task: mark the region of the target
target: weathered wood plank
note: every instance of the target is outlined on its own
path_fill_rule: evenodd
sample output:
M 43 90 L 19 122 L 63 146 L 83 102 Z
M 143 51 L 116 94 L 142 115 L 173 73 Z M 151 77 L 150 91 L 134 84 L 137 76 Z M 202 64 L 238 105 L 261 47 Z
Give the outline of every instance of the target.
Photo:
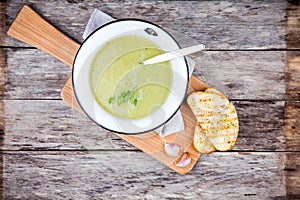
M 5 77 L 6 59 L 6 54 L 5 50 L 1 49 L 0 50 L 0 98 L 3 99 L 4 95 Z M 6 31 L 5 27 L 6 23 L 6 11 L 5 13 L 6 3 L 4 2 L 0 2 L 0 47 L 3 42 L 4 38 L 7 37 L 5 31 Z
M 5 69 L 6 73 L 6 77 L 5 92 L 4 91 L 5 98 L 14 99 L 56 99 L 60 99 L 60 93 L 61 89 L 65 83 L 71 72 L 69 67 L 63 63 L 39 50 L 35 50 L 31 49 L 30 50 L 18 49 L 9 49 L 6 51 L 7 59 L 7 65 Z
M 0 2 L 0 46 L 4 44 L 5 44 L 5 39 L 7 38 L 6 31 L 6 2 Z
M 291 3 L 287 4 L 286 11 L 287 18 L 286 25 L 286 45 L 288 49 L 299 48 L 300 40 L 300 20 L 299 22 L 300 16 L 300 8 L 299 3 L 298 1 L 293 1 L 294 4 Z M 296 2 L 298 3 L 298 5 L 295 3 Z
M 70 149 L 76 150 L 114 149 L 135 149 L 126 142 L 120 139 L 113 134 L 99 128 L 86 117 L 84 117 L 79 113 L 71 109 L 60 100 L 4 100 L 5 118 L 5 128 L 4 143 L 1 149 L 12 150 L 33 150 Z M 237 111 L 239 117 L 240 127 L 239 137 L 233 150 L 252 151 L 283 151 L 287 150 L 294 151 L 299 151 L 299 127 L 292 123 L 295 118 L 295 115 L 299 115 L 299 108 L 290 114 L 285 114 L 285 102 L 266 102 L 234 101 Z M 294 103 L 294 107 L 299 107 L 300 103 Z M 285 122 L 285 116 L 290 123 Z M 293 127 L 292 131 L 288 127 Z M 295 135 L 288 136 L 290 133 Z
M 47 101 L 6 101 L 4 106 L 5 112 L 5 128 L 4 143 L 1 148 L 11 150 L 30 150 L 35 149 L 39 150 L 58 149 L 77 149 L 82 150 L 89 149 L 133 149 L 133 147 L 115 135 L 100 128 L 87 118 L 80 113 L 68 107 L 64 102 L 51 100 Z
M 294 168 L 294 161 L 288 159 L 297 159 L 298 163 L 300 154 L 278 153 L 215 153 L 208 155 L 203 155 L 194 169 L 188 174 L 183 176 L 175 173 L 151 158 L 140 152 L 115 152 L 108 151 L 104 152 L 4 152 L 3 199 L 17 198 L 26 199 L 38 199 L 42 198 L 51 199 L 124 199 L 167 199 L 171 198 L 182 199 L 208 199 L 212 198 L 219 199 L 227 198 L 234 199 L 284 199 L 287 195 L 285 172 Z M 297 173 L 292 174 L 287 178 L 299 187 L 299 170 Z M 293 195 L 300 195 L 299 191 L 293 190 Z
M 285 99 L 285 57 L 286 51 L 268 51 L 264 52 L 252 51 L 213 51 L 211 52 L 202 52 L 191 56 L 197 63 L 194 73 L 199 79 L 205 81 L 207 84 L 220 90 L 231 99 L 262 100 L 281 100 Z
M 5 52 L 2 50 L 0 50 L 0 99 L 3 100 L 5 81 L 5 71 L 6 61 Z M 4 2 L 0 2 L 0 44 L 3 44 L 6 36 L 5 34 L 6 28 L 5 30 L 6 16 L 6 11 L 5 13 L 6 3 Z M 1 100 L 0 103 L 0 144 L 2 147 L 3 141 L 3 137 L 5 130 L 5 120 L 4 122 L 5 115 L 3 102 Z M 0 193 L 2 199 L 3 189 L 3 156 L 1 153 L 0 158 Z
M 208 51 L 200 54 L 196 54 L 192 57 L 198 62 L 195 69 L 194 73 L 199 79 L 220 90 L 232 99 L 261 100 L 282 100 L 286 98 L 285 91 L 285 56 L 286 52 L 274 51 L 267 52 L 245 51 Z M 7 66 L 3 66 L 6 72 L 6 79 L 4 95 L 5 99 L 60 99 L 60 91 L 69 76 L 70 70 L 66 65 L 37 49 L 7 49 L 6 53 L 7 61 Z M 300 93 L 300 87 L 294 87 L 294 93 Z M 293 76 L 298 76 L 300 72 L 296 72 Z
M 207 49 L 237 49 L 258 48 L 262 49 L 279 48 L 286 48 L 285 38 L 286 14 L 285 8 L 287 7 L 286 1 L 247 1 L 247 3 L 236 1 L 200 1 L 202 2 L 194 1 L 104 1 L 100 2 L 90 1 L 52 1 L 45 0 L 37 2 L 30 0 L 24 0 L 20 1 L 10 0 L 7 4 L 7 23 L 6 31 L 13 20 L 24 3 L 27 3 L 35 9 L 58 28 L 79 42 L 82 41 L 82 33 L 90 15 L 94 8 L 98 8 L 111 15 L 116 18 L 139 18 L 155 22 L 164 27 L 173 29 L 179 31 L 207 44 Z M 0 45 L 11 46 L 27 46 L 9 37 L 5 37 L 4 42 Z M 296 43 L 292 48 L 300 48 Z
M 243 150 L 258 151 L 265 150 L 270 151 L 285 150 L 286 141 L 284 135 L 284 102 L 251 102 L 243 101 L 241 102 L 233 102 L 237 110 L 239 121 L 239 137 L 236 144 L 234 148 L 236 150 Z M 300 149 L 294 148 L 296 149 L 290 148 L 289 150 L 297 151 Z M 241 148 L 238 146 L 242 145 Z M 299 130 L 299 128 L 296 129 Z
M 300 195 L 300 189 L 299 191 L 300 185 L 300 157 L 299 153 L 293 154 L 295 153 L 288 153 L 284 156 L 285 162 L 284 172 L 285 171 L 286 192 L 288 196 L 288 199 L 299 199 Z
M 300 112 L 300 103 L 292 102 L 287 102 L 285 103 L 284 126 L 284 132 L 286 144 L 286 150 L 290 150 L 293 149 L 299 151 L 300 151 L 300 125 L 299 127 L 300 121 L 300 116 L 299 118 Z
M 285 80 L 286 95 L 285 99 L 297 101 L 299 101 L 300 99 L 300 53 L 298 52 L 287 52 L 286 55 Z
M 2 49 L 0 49 L 0 99 L 4 99 L 5 93 L 6 77 L 6 71 L 5 73 L 6 67 L 6 51 Z

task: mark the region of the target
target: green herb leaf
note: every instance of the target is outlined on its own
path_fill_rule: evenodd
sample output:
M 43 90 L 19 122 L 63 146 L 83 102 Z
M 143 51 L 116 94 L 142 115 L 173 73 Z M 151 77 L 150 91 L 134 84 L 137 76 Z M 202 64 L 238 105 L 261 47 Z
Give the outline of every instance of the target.
M 130 103 L 136 106 L 137 104 L 137 97 L 135 89 L 131 90 L 129 90 L 125 92 L 122 92 L 121 95 L 119 95 L 118 99 L 117 104 L 120 105 L 123 103 L 125 103 L 129 101 L 130 101 Z
M 110 105 L 115 98 L 114 97 L 110 97 L 108 102 Z
M 126 102 L 130 99 L 131 93 L 131 91 L 130 90 L 126 92 L 123 98 L 123 99 L 124 104 Z
M 136 107 L 137 105 L 137 99 L 134 99 L 133 103 Z
M 118 98 L 118 103 L 117 101 L 118 105 L 120 105 L 123 103 L 126 103 L 129 99 L 131 93 L 130 90 L 126 92 L 122 92 L 120 96 Z
M 123 99 L 122 94 L 118 97 L 117 104 L 120 105 L 123 103 Z
M 130 103 L 133 104 L 135 103 L 133 103 L 135 99 L 137 99 L 136 95 L 136 91 L 134 90 L 131 94 L 130 99 Z

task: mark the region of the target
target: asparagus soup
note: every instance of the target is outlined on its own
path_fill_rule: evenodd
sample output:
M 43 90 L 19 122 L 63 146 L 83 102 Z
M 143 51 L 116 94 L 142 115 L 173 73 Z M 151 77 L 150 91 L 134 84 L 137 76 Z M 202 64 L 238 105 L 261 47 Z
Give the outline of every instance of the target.
M 141 36 L 121 36 L 108 42 L 98 50 L 92 62 L 89 74 L 90 87 L 94 98 L 99 105 L 108 112 L 118 117 L 130 119 L 136 119 L 145 117 L 158 110 L 165 102 L 169 95 L 172 82 L 172 73 L 170 61 L 151 65 L 142 65 L 142 61 L 165 52 L 155 43 Z

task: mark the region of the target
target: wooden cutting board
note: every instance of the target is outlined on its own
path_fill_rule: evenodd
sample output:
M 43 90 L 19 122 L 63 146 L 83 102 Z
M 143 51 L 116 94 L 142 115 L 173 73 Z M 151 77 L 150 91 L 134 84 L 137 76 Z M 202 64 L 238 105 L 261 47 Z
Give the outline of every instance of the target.
M 196 120 L 192 112 L 185 101 L 180 109 L 183 116 L 185 127 L 186 130 L 172 134 L 163 138 L 159 137 L 156 132 L 152 131 L 148 133 L 133 136 L 121 134 L 115 134 L 154 158 L 178 173 L 183 174 L 188 173 L 195 165 L 200 155 L 200 153 L 195 150 L 192 144 L 195 124 L 196 124 Z M 58 30 L 50 24 L 38 14 L 28 6 L 24 5 L 8 31 L 8 35 L 42 50 L 62 61 L 72 68 L 73 61 L 80 45 Z M 188 152 L 191 156 L 192 160 L 191 164 L 184 168 L 175 166 L 175 163 L 178 158 L 169 157 L 164 151 L 164 142 L 171 143 L 175 143 L 183 147 L 184 151 Z M 71 75 L 62 89 L 61 94 L 63 101 L 73 108 L 83 113 L 74 96 L 72 84 L 72 78 Z M 204 83 L 192 75 L 189 82 L 189 86 L 187 94 L 190 94 L 191 92 L 204 90 L 209 87 Z

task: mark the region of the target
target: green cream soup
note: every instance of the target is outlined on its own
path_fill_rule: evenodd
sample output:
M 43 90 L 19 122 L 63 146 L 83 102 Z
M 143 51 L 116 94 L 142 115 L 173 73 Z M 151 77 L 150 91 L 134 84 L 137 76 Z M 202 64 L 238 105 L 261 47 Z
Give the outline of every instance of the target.
M 123 118 L 135 119 L 144 117 L 156 111 L 166 100 L 170 92 L 170 88 L 172 83 L 172 74 L 170 62 L 166 62 L 152 65 L 144 65 L 140 63 L 145 60 L 154 56 L 164 53 L 155 43 L 143 37 L 135 36 L 124 36 L 112 40 L 103 46 L 96 54 L 92 63 L 89 74 L 90 86 L 95 99 L 100 106 L 113 115 Z

